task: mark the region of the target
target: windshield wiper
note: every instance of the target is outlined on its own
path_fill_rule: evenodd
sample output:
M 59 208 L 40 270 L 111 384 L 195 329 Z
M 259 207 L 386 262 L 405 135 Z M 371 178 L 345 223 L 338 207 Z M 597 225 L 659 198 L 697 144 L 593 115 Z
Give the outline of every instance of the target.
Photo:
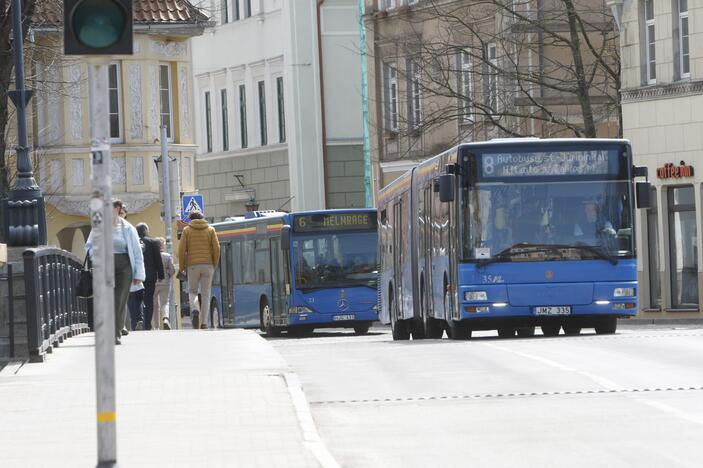
M 559 246 L 555 245 L 547 244 L 518 243 L 501 251 L 489 259 L 480 259 L 476 261 L 476 266 L 481 267 L 507 259 L 516 253 L 551 252 L 559 252 Z M 530 249 L 526 252 L 514 252 L 515 249 L 523 249 Z
M 564 247 L 575 248 L 586 251 L 592 254 L 598 258 L 603 259 L 615 266 L 618 262 L 618 258 L 600 247 L 589 245 L 582 242 L 577 242 L 576 244 L 564 246 Z

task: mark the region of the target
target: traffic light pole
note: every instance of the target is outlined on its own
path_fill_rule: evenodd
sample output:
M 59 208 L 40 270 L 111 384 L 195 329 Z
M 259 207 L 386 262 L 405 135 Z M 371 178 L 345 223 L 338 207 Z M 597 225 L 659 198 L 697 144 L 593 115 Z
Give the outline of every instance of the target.
M 174 258 L 173 245 L 173 211 L 171 193 L 171 169 L 170 165 L 171 161 L 168 152 L 167 129 L 165 125 L 161 125 L 161 134 L 160 138 L 161 144 L 161 163 L 163 168 L 162 177 L 164 204 L 164 217 L 166 245 L 166 251 Z M 169 324 L 172 329 L 178 329 L 178 318 L 176 313 L 175 290 L 173 283 L 173 278 L 169 278 Z
M 108 122 L 108 61 L 101 59 L 94 59 L 89 63 L 88 70 L 91 134 L 91 175 L 92 193 L 90 201 L 90 215 L 93 245 L 91 253 L 93 268 L 93 276 L 95 339 L 97 441 L 98 444 L 98 467 L 115 467 L 117 462 L 116 439 L 115 359 L 115 350 L 114 269 L 114 263 L 112 243 L 112 202 L 111 157 Z

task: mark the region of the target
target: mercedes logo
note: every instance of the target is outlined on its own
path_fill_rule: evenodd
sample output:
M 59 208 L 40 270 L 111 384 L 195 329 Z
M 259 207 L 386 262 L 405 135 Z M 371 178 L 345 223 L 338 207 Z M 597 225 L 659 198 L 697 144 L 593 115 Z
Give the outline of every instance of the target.
M 344 298 L 342 298 L 338 300 L 337 304 L 338 308 L 342 311 L 346 311 L 349 307 L 348 301 Z
M 548 280 L 552 280 L 554 275 L 555 274 L 551 271 L 546 271 L 545 274 L 546 279 Z

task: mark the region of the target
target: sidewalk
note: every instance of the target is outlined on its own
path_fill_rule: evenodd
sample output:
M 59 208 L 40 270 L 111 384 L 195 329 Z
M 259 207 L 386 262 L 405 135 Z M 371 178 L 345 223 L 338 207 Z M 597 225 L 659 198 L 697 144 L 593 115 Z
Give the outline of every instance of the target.
M 253 331 L 239 330 L 131 332 L 116 349 L 117 395 L 118 465 L 124 467 L 320 467 L 314 454 L 316 430 L 311 438 L 307 405 L 299 388 L 288 388 L 298 380 L 272 346 Z M 0 463 L 1 467 L 94 467 L 97 462 L 93 333 L 70 338 L 41 364 L 25 364 L 16 374 L 0 373 Z

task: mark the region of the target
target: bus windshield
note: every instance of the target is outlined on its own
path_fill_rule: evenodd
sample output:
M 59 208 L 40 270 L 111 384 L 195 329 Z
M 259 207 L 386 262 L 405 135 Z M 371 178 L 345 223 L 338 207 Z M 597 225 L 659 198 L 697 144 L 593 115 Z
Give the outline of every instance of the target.
M 325 288 L 365 286 L 376 288 L 377 282 L 377 232 L 362 232 L 348 233 L 330 232 L 315 234 L 295 235 L 293 243 L 292 260 L 295 265 L 296 287 L 302 291 Z
M 465 230 L 464 249 L 466 259 L 488 263 L 500 261 L 510 262 L 604 259 L 616 263 L 618 258 L 633 256 L 633 240 L 629 183 L 625 180 L 550 180 L 530 181 L 528 177 L 514 182 L 508 180 L 479 182 L 466 189 L 463 212 Z

